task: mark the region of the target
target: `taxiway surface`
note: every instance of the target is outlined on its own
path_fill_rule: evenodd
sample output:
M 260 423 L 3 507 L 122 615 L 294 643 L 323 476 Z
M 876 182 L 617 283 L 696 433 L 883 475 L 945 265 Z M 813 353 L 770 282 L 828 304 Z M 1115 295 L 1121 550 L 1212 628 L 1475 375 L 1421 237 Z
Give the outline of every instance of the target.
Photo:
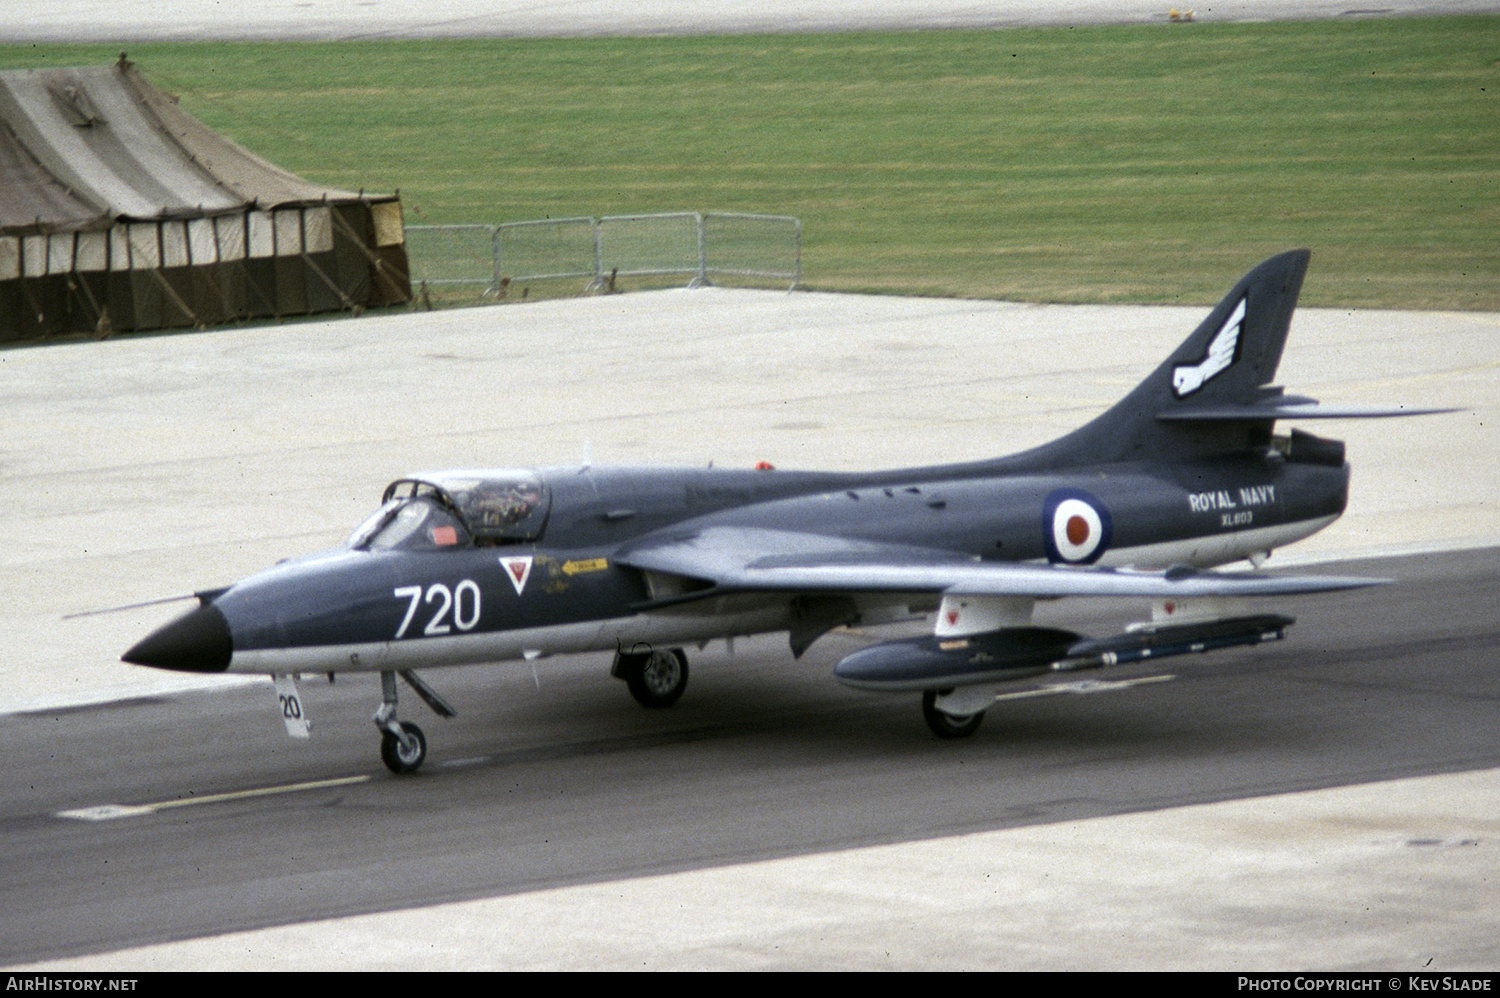
M 141 951 L 49 964 L 57 968 L 692 968 L 1220 968 L 1254 966 L 1484 968 L 1500 962 L 1492 888 L 1500 871 L 1500 817 L 1477 803 L 1494 796 L 1500 764 L 1499 553 L 1485 549 L 1335 566 L 1401 578 L 1399 585 L 1302 601 L 1286 643 L 1169 662 L 1165 672 L 1116 671 L 1066 677 L 1051 694 L 999 702 L 972 740 L 940 744 L 924 729 L 914 698 L 855 693 L 829 680 L 830 666 L 864 636 L 834 635 L 794 664 L 778 637 L 697 654 L 693 689 L 671 712 L 640 711 L 596 654 L 546 661 L 535 680 L 525 664 L 431 673 L 463 716 L 427 725 L 433 757 L 416 778 L 391 777 L 374 757 L 368 681 L 303 687 L 318 733 L 310 744 L 289 743 L 270 722 L 264 689 L 203 693 L 0 718 L 10 778 L 0 790 L 0 831 L 6 846 L 0 964 L 141 946 Z M 1361 808 L 1318 806 L 1319 795 L 1416 776 L 1449 790 L 1420 815 L 1393 814 L 1376 785 Z M 1058 843 L 1083 837 L 1084 854 L 1037 850 L 1049 827 Z M 1120 617 L 1095 605 L 1082 617 L 1103 629 Z M 222 794 L 340 781 L 266 796 Z M 1263 853 L 1277 838 L 1285 855 L 1268 863 Z M 152 943 L 222 936 L 153 950 Z M 1239 802 L 1215 819 L 1210 802 Z M 99 811 L 156 804 L 160 811 Z
M 1207 309 L 1074 307 L 700 289 L 0 351 L 7 424 L 0 573 L 12 602 L 0 623 L 10 713 L 0 723 L 15 778 L 0 800 L 10 877 L 0 891 L 0 962 L 70 968 L 229 967 L 955 966 L 1075 966 L 1093 925 L 1152 925 L 1089 948 L 1096 966 L 1342 966 L 1495 965 L 1496 753 L 1497 520 L 1500 318 L 1489 314 L 1298 311 L 1282 366 L 1283 383 L 1329 401 L 1467 405 L 1458 415 L 1339 424 L 1357 472 L 1348 515 L 1300 548 L 1321 559 L 1406 547 L 1460 550 L 1342 568 L 1400 578 L 1400 586 L 1296 602 L 1298 622 L 1286 644 L 1183 662 L 1171 681 L 1080 689 L 998 705 L 977 738 L 957 748 L 930 739 L 912 701 L 844 691 L 827 672 L 854 636 L 832 636 L 795 664 L 775 637 L 696 653 L 693 689 L 665 715 L 638 710 L 597 655 L 430 675 L 463 717 L 432 732 L 432 768 L 413 781 L 386 777 L 375 758 L 371 682 L 307 688 L 317 728 L 309 744 L 286 740 L 265 685 L 187 694 L 174 676 L 118 664 L 119 651 L 175 606 L 64 621 L 63 614 L 224 583 L 285 556 L 332 544 L 373 506 L 386 479 L 418 467 L 650 460 L 847 468 L 957 460 L 1020 449 L 1073 427 L 1120 396 L 1184 337 Z M 637 916 L 674 928 L 647 947 L 610 944 L 621 921 Z M 59 812 L 170 804 L 97 822 Z M 270 795 L 218 796 L 346 777 L 354 781 Z M 1197 842 L 1191 864 L 1170 854 L 1173 841 Z M 1021 898 L 1050 928 L 1017 920 Z

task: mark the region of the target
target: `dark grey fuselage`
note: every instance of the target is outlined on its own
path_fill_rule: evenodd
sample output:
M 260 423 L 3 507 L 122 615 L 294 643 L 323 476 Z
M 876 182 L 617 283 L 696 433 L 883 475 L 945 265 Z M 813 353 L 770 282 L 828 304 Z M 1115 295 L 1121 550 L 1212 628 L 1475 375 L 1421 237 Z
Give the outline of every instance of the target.
M 697 469 L 607 468 L 555 469 L 542 473 L 552 504 L 540 537 L 531 542 L 422 551 L 341 549 L 286 563 L 241 582 L 211 599 L 233 637 L 229 671 L 263 672 L 411 668 L 553 653 L 679 642 L 786 628 L 790 602 L 785 596 L 728 593 L 681 584 L 663 595 L 646 573 L 619 563 L 622 552 L 718 527 L 762 528 L 939 550 L 988 561 L 1067 561 L 1048 553 L 1044 503 L 1058 491 L 1085 493 L 1107 512 L 1111 527 L 1107 544 L 1087 559 L 1092 564 L 1156 568 L 1223 564 L 1276 548 L 1320 529 L 1343 511 L 1347 497 L 1348 466 L 1301 463 L 1270 449 L 1257 454 L 1173 464 L 1113 464 L 1053 471 L 1023 470 L 1015 460 L 869 474 Z M 524 585 L 517 585 L 502 559 L 531 558 Z M 922 603 L 883 594 L 870 600 L 885 605 Z M 396 593 L 421 588 L 419 601 Z
M 1329 524 L 1345 509 L 1349 475 L 1342 444 L 1300 432 L 1275 436 L 1277 419 L 1346 416 L 1271 386 L 1309 257 L 1301 249 L 1273 257 L 1250 271 L 1176 350 L 1119 403 L 1071 434 L 1018 455 L 969 463 L 854 474 L 700 468 L 566 468 L 543 471 L 445 472 L 393 482 L 381 511 L 342 549 L 286 563 L 223 590 L 200 594 L 200 607 L 131 648 L 126 660 L 170 668 L 275 673 L 353 670 L 392 672 L 427 666 L 537 657 L 556 652 L 613 649 L 624 654 L 768 630 L 789 630 L 795 654 L 831 626 L 902 619 L 952 600 L 935 631 L 1027 627 L 1031 600 L 1066 595 L 1289 593 L 1322 583 L 1266 585 L 1240 578 L 1177 584 L 1181 572 L 1154 581 L 1109 574 L 1111 569 L 1201 569 L 1264 556 Z

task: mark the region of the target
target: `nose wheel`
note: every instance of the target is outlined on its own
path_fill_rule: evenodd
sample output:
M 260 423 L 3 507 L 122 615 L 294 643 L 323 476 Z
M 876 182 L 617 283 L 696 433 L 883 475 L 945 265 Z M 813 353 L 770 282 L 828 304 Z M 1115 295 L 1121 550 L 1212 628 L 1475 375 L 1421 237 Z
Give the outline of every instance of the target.
M 425 759 L 427 748 L 424 734 L 416 724 L 409 722 L 397 722 L 400 734 L 387 730 L 382 731 L 381 756 L 384 763 L 393 773 L 404 774 L 414 772 Z
M 382 703 L 372 719 L 382 734 L 381 747 L 381 760 L 395 774 L 407 774 L 414 772 L 422 765 L 427 753 L 427 745 L 424 733 L 415 723 L 400 721 L 397 717 L 397 672 L 382 672 Z M 457 713 L 413 671 L 404 671 L 400 674 L 412 688 L 440 717 L 454 717 Z

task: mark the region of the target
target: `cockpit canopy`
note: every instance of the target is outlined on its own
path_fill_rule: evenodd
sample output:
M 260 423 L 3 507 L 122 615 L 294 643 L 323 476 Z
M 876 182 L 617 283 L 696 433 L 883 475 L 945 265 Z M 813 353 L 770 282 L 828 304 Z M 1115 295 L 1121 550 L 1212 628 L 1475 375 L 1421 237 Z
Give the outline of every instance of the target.
M 493 545 L 532 541 L 540 538 L 550 507 L 550 495 L 543 481 L 531 470 L 423 474 L 398 479 L 385 489 L 382 508 L 349 538 L 349 548 L 439 548 L 466 544 Z

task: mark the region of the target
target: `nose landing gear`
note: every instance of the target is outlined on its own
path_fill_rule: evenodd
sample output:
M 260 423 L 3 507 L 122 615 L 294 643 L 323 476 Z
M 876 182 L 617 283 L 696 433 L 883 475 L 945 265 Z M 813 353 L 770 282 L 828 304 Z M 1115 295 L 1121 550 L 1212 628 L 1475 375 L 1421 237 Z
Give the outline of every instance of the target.
M 398 721 L 396 672 L 381 672 L 383 702 L 374 714 L 373 722 L 382 733 L 381 756 L 384 763 L 395 774 L 408 774 L 416 771 L 425 759 L 427 748 L 425 735 L 415 723 Z M 441 717 L 450 718 L 456 716 L 456 711 L 413 671 L 403 671 L 399 674 L 431 709 Z

